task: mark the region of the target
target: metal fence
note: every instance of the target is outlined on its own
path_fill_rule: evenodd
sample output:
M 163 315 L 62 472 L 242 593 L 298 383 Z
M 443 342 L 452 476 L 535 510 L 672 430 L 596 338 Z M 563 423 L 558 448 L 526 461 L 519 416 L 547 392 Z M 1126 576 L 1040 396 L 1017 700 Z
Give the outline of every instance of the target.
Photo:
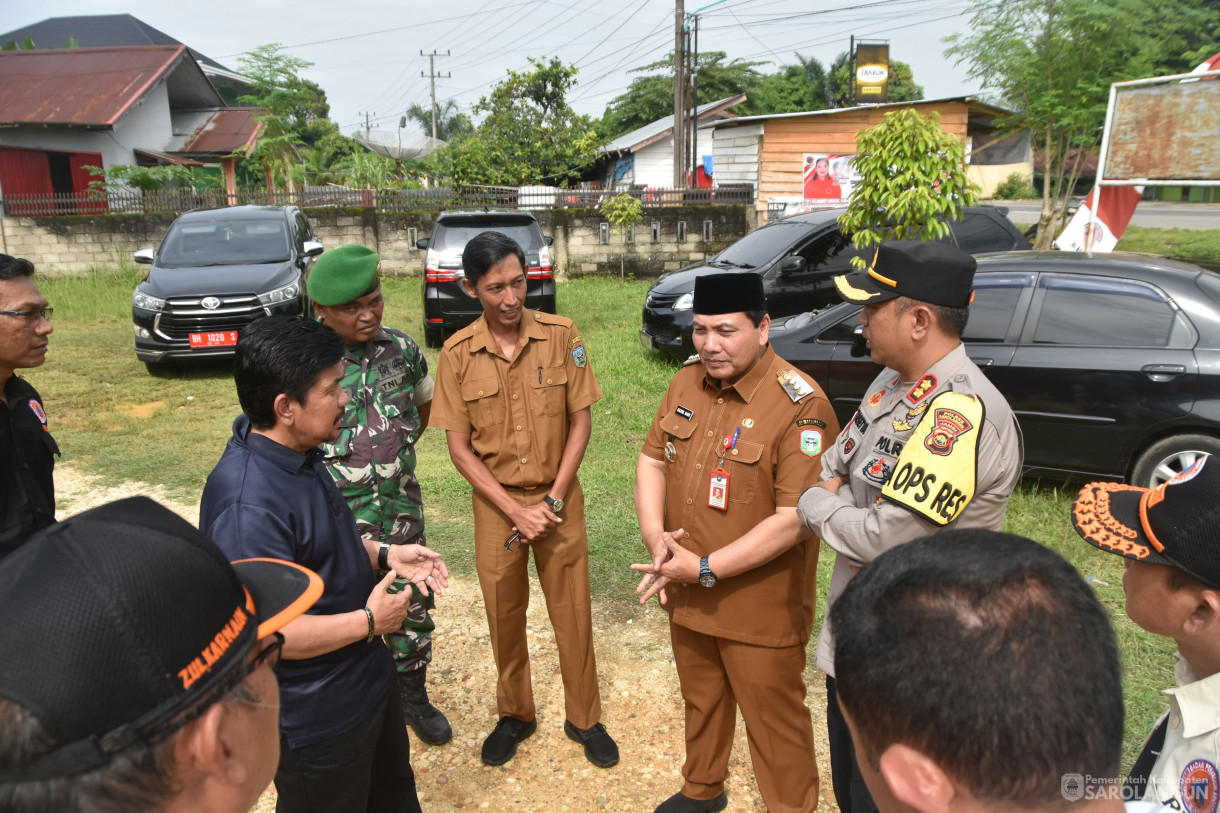
M 355 189 L 340 187 L 306 187 L 294 192 L 240 191 L 232 195 L 222 191 L 197 192 L 177 190 L 105 192 L 99 191 L 65 194 L 11 194 L 0 197 L 0 214 L 12 217 L 141 213 L 178 213 L 192 209 L 249 204 L 296 205 L 305 208 L 372 208 L 382 212 L 434 211 L 469 208 L 532 209 L 577 208 L 595 207 L 604 199 L 624 192 L 640 200 L 644 207 L 663 207 L 701 205 L 747 205 L 753 203 L 753 185 L 741 184 L 702 189 L 664 188 L 632 188 L 623 190 L 563 189 L 544 187 L 503 187 L 487 186 L 441 187 L 429 189 Z

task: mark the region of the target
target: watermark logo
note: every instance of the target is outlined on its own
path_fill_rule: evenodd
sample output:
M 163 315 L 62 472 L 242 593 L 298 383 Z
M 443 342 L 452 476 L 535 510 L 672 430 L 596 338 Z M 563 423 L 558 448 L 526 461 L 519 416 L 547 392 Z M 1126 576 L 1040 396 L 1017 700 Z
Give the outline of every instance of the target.
M 1154 790 L 1158 783 L 1157 779 L 1134 778 L 1100 777 L 1077 773 L 1061 774 L 1061 795 L 1067 802 L 1093 801 L 1102 799 L 1127 802 L 1144 799 L 1150 790 Z M 1220 785 L 1210 784 L 1212 805 L 1211 809 L 1199 808 L 1192 813 L 1218 813 L 1215 806 L 1216 792 Z M 1158 798 L 1163 794 L 1155 793 L 1147 798 Z M 1201 795 L 1207 797 L 1206 789 Z
M 1061 778 L 1061 793 L 1064 799 L 1070 802 L 1074 802 L 1079 801 L 1084 798 L 1085 790 L 1085 779 L 1083 775 L 1078 773 L 1064 774 Z

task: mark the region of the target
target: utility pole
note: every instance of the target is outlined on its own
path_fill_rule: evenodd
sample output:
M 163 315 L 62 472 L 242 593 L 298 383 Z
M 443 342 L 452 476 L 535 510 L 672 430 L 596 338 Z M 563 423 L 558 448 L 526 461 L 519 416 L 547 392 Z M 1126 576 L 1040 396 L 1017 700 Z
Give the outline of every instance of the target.
M 370 120 L 370 116 L 375 117 L 377 114 L 373 113 L 366 112 L 362 114 L 358 113 L 358 115 L 364 115 L 366 119 L 366 139 L 369 138 L 371 129 Z
M 435 72 L 434 59 L 438 56 L 450 56 L 449 50 L 443 55 L 434 50 L 431 54 L 427 54 L 430 62 L 429 74 L 425 75 L 421 70 L 421 78 L 426 76 L 430 78 L 431 90 L 431 112 L 432 134 L 433 139 L 437 139 L 437 110 L 435 88 L 435 78 L 451 78 L 451 73 L 440 75 Z M 421 48 L 420 55 L 425 55 Z
M 685 108 L 684 87 L 685 83 L 684 24 L 684 0 L 675 0 L 674 92 L 674 119 L 673 130 L 674 160 L 673 187 L 678 188 L 684 187 L 685 169 Z

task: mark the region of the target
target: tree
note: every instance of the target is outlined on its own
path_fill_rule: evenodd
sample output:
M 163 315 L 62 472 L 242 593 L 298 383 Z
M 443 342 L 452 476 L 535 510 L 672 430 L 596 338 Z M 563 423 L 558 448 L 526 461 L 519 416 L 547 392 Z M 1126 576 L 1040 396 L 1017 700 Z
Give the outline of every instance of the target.
M 508 71 L 508 77 L 496 85 L 489 96 L 482 97 L 473 109 L 475 113 L 487 113 L 486 117 L 472 133 L 449 142 L 430 156 L 432 172 L 461 184 L 526 185 L 544 183 L 564 185 L 593 162 L 602 143 L 590 117 L 574 113 L 565 96 L 575 86 L 578 69 L 555 58 L 530 58 L 531 69 L 523 72 Z
M 852 193 L 847 209 L 839 219 L 841 231 L 851 234 L 855 248 L 865 249 L 887 239 L 938 239 L 950 234 L 946 220 L 959 218 L 964 208 L 977 202 L 977 189 L 966 176 L 964 142 L 941 129 L 936 112 L 926 116 L 910 107 L 886 113 L 882 122 L 857 134 L 857 153 L 854 164 L 861 176 Z M 851 260 L 857 268 L 863 268 L 866 262 L 858 255 Z
M 762 76 L 746 89 L 747 100 L 734 108 L 734 112 L 743 115 L 757 115 L 820 110 L 828 107 L 830 99 L 828 77 L 825 69 L 816 58 L 807 58 L 796 52 L 797 64 L 785 66 L 779 72 Z
M 602 119 L 603 128 L 610 139 L 643 126 L 659 119 L 673 116 L 674 100 L 674 59 L 672 51 L 667 58 L 632 70 L 632 74 L 655 70 L 660 72 L 634 79 L 625 93 L 611 101 Z M 727 53 L 720 51 L 707 51 L 699 54 L 697 59 L 699 100 L 703 103 L 741 94 L 761 77 L 755 67 L 766 63 L 744 61 L 736 59 L 726 63 Z
M 924 88 L 914 82 L 912 68 L 905 62 L 894 60 L 889 63 L 887 102 L 904 102 L 924 99 Z M 831 101 L 831 107 L 840 108 L 852 106 L 852 81 L 851 56 L 849 52 L 842 52 L 833 61 L 829 70 L 829 78 Z
M 602 214 L 614 228 L 614 232 L 623 236 L 625 244 L 627 231 L 643 218 L 643 208 L 639 199 L 627 193 L 621 193 L 612 197 L 604 198 L 599 205 Z M 620 279 L 625 279 L 624 262 L 624 256 L 620 252 Z
M 951 45 L 946 53 L 969 65 L 968 75 L 1000 94 L 1002 103 L 1016 111 L 1002 124 L 1007 131 L 1030 129 L 1036 155 L 1044 167 L 1043 201 L 1034 248 L 1050 248 L 1057 220 L 1063 223 L 1067 201 L 1073 193 L 1081 162 L 1069 159 L 1070 152 L 1098 150 L 1111 82 L 1150 76 L 1183 65 L 1184 53 L 1214 35 L 1218 12 L 1205 0 L 1169 0 L 1151 5 L 1141 0 L 1016 0 L 977 11 L 972 21 L 972 35 L 947 37 Z
M 474 129 L 470 119 L 459 111 L 456 101 L 451 98 L 437 104 L 437 139 L 446 142 L 469 133 Z M 407 120 L 418 124 L 426 135 L 432 135 L 432 114 L 431 107 L 413 103 L 406 111 Z

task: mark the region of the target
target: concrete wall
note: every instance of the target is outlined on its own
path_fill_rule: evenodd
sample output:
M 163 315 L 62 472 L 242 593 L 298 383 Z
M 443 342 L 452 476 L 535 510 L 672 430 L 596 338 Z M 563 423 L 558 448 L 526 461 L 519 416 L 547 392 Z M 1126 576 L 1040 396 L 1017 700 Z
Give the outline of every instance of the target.
M 561 277 L 619 273 L 620 257 L 626 273 L 649 278 L 717 253 L 747 233 L 751 227 L 745 206 L 692 206 L 644 210 L 644 218 L 635 228 L 635 241 L 626 243 L 622 235 L 610 234 L 603 244 L 600 229 L 605 220 L 593 209 L 536 210 L 544 234 L 554 237 L 553 260 Z M 158 215 L 109 215 L 21 218 L 0 218 L 0 252 L 31 259 L 43 274 L 53 275 L 87 271 L 91 267 L 130 262 L 132 251 L 157 247 L 176 214 Z M 435 213 L 379 213 L 373 209 L 314 209 L 306 211 L 320 240 L 329 248 L 359 242 L 381 253 L 385 274 L 421 276 L 425 253 L 409 241 L 412 228 L 416 238 L 430 236 Z M 711 221 L 712 241 L 702 240 L 704 221 Z M 679 222 L 685 224 L 687 240 L 678 241 Z M 653 243 L 651 224 L 658 223 L 658 240 Z

